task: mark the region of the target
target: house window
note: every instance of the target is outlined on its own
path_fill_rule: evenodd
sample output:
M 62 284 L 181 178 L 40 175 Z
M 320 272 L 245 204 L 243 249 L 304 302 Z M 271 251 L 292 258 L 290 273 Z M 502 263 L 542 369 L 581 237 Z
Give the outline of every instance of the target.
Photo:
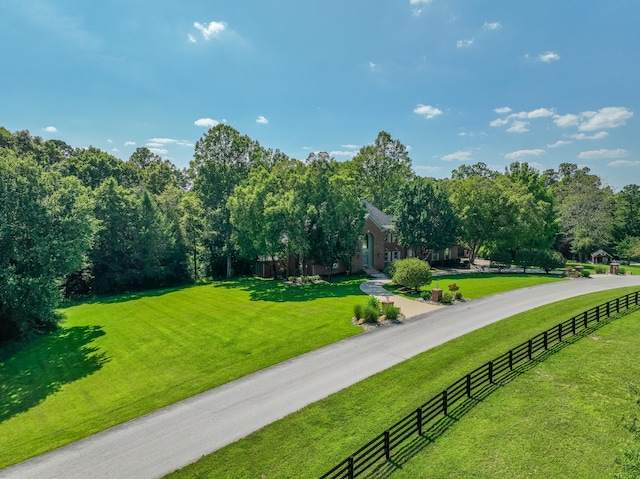
M 439 261 L 439 252 L 432 252 L 432 253 L 431 257 L 432 261 Z
M 397 260 L 400 259 L 400 252 L 396 250 L 396 251 L 393 252 L 393 260 Z
M 387 263 L 391 262 L 391 253 L 387 251 L 385 251 L 384 255 L 384 259 L 385 263 Z
M 407 251 L 407 256 L 408 258 L 412 258 L 414 256 L 413 251 L 410 247 Z
M 385 241 L 388 243 L 394 243 L 394 237 L 392 233 L 391 232 L 387 232 L 389 233 L 386 233 Z

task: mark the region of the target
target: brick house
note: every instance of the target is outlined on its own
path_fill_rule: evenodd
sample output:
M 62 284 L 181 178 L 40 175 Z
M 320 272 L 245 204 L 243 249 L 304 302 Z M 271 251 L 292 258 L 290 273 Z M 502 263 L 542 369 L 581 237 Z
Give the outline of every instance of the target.
M 361 200 L 365 210 L 365 224 L 363 230 L 363 237 L 351 260 L 350 266 L 341 261 L 334 265 L 333 274 L 338 274 L 348 272 L 355 273 L 367 268 L 382 271 L 387 264 L 395 260 L 413 257 L 414 253 L 411 249 L 398 243 L 392 229 L 393 217 L 383 212 L 366 200 Z M 256 264 L 255 274 L 264 277 L 273 276 L 274 268 L 281 276 L 283 271 L 287 274 L 292 274 L 299 266 L 299 259 L 293 256 L 284 261 L 269 258 L 259 259 Z M 459 262 L 460 249 L 456 246 L 447 249 L 431 252 L 430 265 L 445 265 Z M 324 266 L 314 264 L 311 260 L 306 260 L 303 265 L 304 275 L 328 275 L 328 272 Z

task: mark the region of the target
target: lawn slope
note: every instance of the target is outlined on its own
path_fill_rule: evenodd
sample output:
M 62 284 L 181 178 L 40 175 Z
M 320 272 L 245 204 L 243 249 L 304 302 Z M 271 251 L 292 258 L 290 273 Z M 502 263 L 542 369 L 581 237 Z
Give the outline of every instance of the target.
M 361 332 L 349 322 L 354 304 L 362 300 L 359 280 L 296 287 L 269 280 L 243 279 L 207 285 L 101 298 L 62 309 L 65 320 L 59 331 L 24 344 L 15 344 L 0 353 L 0 469 L 7 466 L 230 381 L 258 370 Z

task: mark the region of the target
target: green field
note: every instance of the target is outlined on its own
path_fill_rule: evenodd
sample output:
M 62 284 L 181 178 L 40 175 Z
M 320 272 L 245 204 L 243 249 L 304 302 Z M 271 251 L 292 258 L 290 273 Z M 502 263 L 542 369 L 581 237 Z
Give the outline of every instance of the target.
M 39 337 L 25 344 L 14 344 L 0 352 L 0 469 L 49 450 L 298 355 L 361 332 L 350 320 L 354 304 L 362 300 L 361 279 L 351 279 L 337 283 L 287 287 L 283 283 L 270 280 L 243 279 L 205 285 L 101 298 L 65 308 L 63 327 L 56 333 Z
M 512 290 L 553 282 L 562 281 L 567 279 L 557 275 L 537 274 L 507 273 L 470 273 L 468 274 L 457 274 L 433 276 L 431 284 L 422 288 L 424 290 L 431 290 L 437 286 L 445 292 L 448 292 L 448 286 L 454 282 L 459 288 L 459 292 L 467 299 L 475 299 Z M 383 287 L 395 294 L 403 295 L 404 297 L 415 298 L 420 295 L 408 293 L 398 290 L 396 284 L 389 283 Z
M 614 459 L 619 456 L 628 435 L 622 425 L 622 417 L 632 411 L 634 404 L 627 392 L 627 383 L 640 377 L 637 352 L 640 347 L 640 312 L 636 312 L 602 328 L 588 337 L 563 349 L 546 361 L 498 390 L 457 421 L 431 444 L 417 444 L 416 453 L 390 477 L 578 477 L 613 477 Z M 409 412 L 473 369 L 559 322 L 592 307 L 638 288 L 623 288 L 570 299 L 515 316 L 473 332 L 417 356 L 314 404 L 206 457 L 190 466 L 173 474 L 170 478 L 283 478 L 318 477 Z

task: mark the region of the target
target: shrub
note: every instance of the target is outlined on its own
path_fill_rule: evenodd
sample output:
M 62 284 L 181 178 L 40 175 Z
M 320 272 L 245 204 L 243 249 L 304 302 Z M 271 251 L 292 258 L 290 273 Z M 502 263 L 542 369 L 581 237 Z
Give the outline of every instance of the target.
M 365 307 L 370 307 L 378 311 L 379 312 L 381 308 L 381 304 L 379 300 L 377 300 L 375 296 L 372 295 L 368 297 L 366 302 L 365 303 Z
M 555 269 L 561 268 L 566 265 L 566 260 L 562 254 L 558 251 L 554 250 L 541 250 L 536 252 L 536 258 L 535 263 L 542 269 L 547 273 Z
M 422 299 L 427 300 L 431 300 L 432 294 L 431 290 L 423 290 L 425 291 L 421 291 L 420 295 Z
M 604 274 L 608 271 L 607 270 L 606 266 L 598 265 L 596 266 L 595 267 L 595 273 L 598 274 Z
M 618 273 L 622 275 L 626 274 L 626 269 L 623 267 L 619 267 L 618 272 Z
M 296 279 L 292 276 L 288 276 L 287 279 L 290 282 L 294 282 L 294 279 Z
M 392 278 L 394 275 L 396 270 L 396 266 L 397 260 L 395 260 L 385 265 L 383 272 L 388 278 Z
M 425 262 L 417 258 L 410 258 L 407 259 L 396 261 L 395 272 L 393 276 L 393 281 L 397 284 L 407 287 L 416 291 L 422 286 L 431 283 L 431 271 L 429 265 Z
M 374 324 L 378 322 L 379 316 L 379 310 L 376 309 L 370 306 L 366 306 L 364 310 L 364 319 L 366 323 Z
M 456 300 L 461 300 L 462 298 L 463 297 L 461 292 L 457 291 L 456 291 L 454 296 Z
M 537 254 L 535 251 L 527 250 L 521 250 L 517 252 L 515 260 L 516 265 L 523 268 L 523 272 L 526 272 L 527 268 L 529 268 L 534 265 L 537 261 Z
M 582 276 L 586 278 L 589 278 L 590 276 L 590 272 L 585 270 L 582 271 Z
M 496 268 L 500 271 L 503 269 L 510 267 L 512 258 L 511 253 L 507 251 L 497 251 L 492 253 L 490 257 L 490 267 Z
M 310 276 L 309 279 L 312 282 L 317 282 L 321 281 L 321 277 L 318 275 L 312 275 L 314 276 Z
M 442 297 L 442 303 L 447 304 L 451 304 L 453 300 L 453 296 L 449 293 L 444 293 Z
M 363 312 L 364 308 L 363 305 L 359 304 L 355 304 L 357 305 L 354 305 L 354 315 L 356 319 L 364 318 L 363 317 Z
M 458 287 L 456 283 L 451 283 L 453 284 L 448 285 L 448 288 L 450 292 L 455 292 L 459 290 L 459 285 Z
M 400 308 L 390 304 L 386 304 L 388 305 L 383 305 L 383 313 L 386 317 L 387 320 L 397 320 L 400 312 Z

